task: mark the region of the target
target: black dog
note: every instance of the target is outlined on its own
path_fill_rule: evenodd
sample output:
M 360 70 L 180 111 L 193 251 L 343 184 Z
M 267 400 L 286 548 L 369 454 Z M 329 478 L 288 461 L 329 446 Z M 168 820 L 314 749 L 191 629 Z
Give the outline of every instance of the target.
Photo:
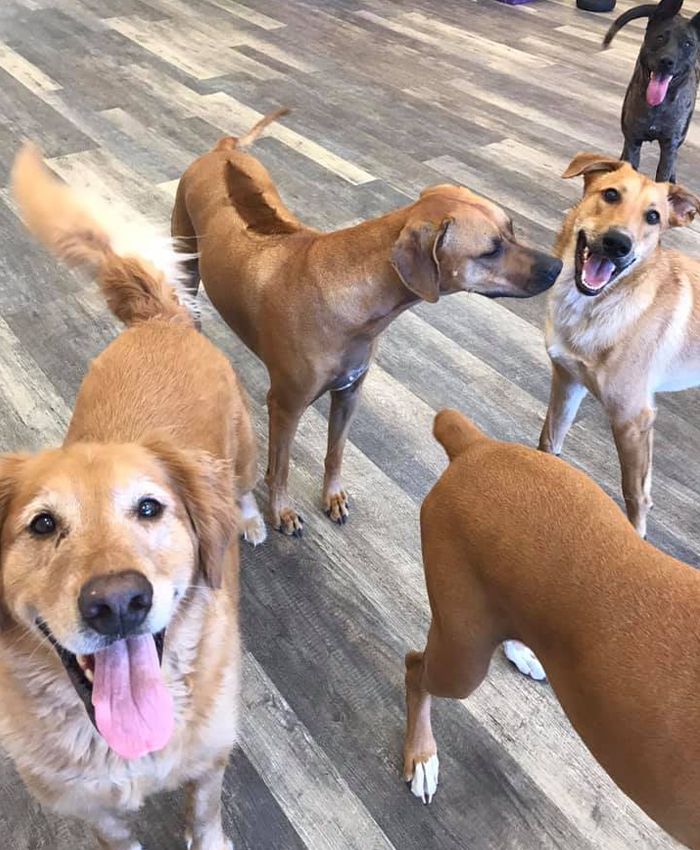
M 700 12 L 689 20 L 678 15 L 684 0 L 661 0 L 658 5 L 648 4 L 632 8 L 620 16 L 612 25 L 606 35 L 603 44 L 607 47 L 620 29 L 635 18 L 649 17 L 643 42 L 630 83 L 627 89 L 622 110 L 621 124 L 625 142 L 621 157 L 638 170 L 642 142 L 659 141 L 660 155 L 655 180 L 675 182 L 677 153 L 686 136 L 695 105 L 700 69 L 698 65 L 700 38 Z

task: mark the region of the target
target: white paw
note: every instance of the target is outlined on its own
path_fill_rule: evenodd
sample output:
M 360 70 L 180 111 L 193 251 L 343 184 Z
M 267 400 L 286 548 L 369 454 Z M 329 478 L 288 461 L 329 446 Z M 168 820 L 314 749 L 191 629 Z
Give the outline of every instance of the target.
M 430 804 L 438 786 L 439 761 L 437 755 L 432 755 L 427 762 L 416 762 L 410 787 L 413 795 L 421 799 L 424 804 Z
M 514 664 L 521 673 L 538 681 L 542 681 L 546 679 L 546 674 L 542 666 L 534 652 L 521 642 L 513 640 L 508 640 L 503 643 L 503 648 L 506 658 Z
M 263 542 L 266 538 L 267 532 L 264 520 L 258 508 L 254 495 L 250 492 L 242 495 L 240 499 L 240 507 L 242 519 L 242 535 L 244 539 L 255 547 Z

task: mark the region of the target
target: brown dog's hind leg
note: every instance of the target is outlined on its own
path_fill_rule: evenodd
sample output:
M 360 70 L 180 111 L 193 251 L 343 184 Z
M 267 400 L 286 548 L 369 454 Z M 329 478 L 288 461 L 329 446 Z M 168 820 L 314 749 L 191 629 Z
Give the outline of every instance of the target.
M 460 615 L 460 626 L 447 640 L 439 634 L 433 622 L 424 653 L 410 652 L 405 658 L 407 722 L 404 749 L 403 777 L 410 785 L 412 793 L 429 804 L 437 788 L 439 764 L 436 745 L 431 726 L 431 695 L 462 699 L 468 697 L 482 682 L 487 672 L 495 644 L 485 630 L 481 635 L 473 626 L 468 630 L 473 637 L 472 642 L 462 627 L 464 622 Z
M 586 388 L 570 373 L 557 363 L 553 362 L 551 388 L 549 404 L 539 443 L 539 450 L 558 456 L 561 452 L 565 438 L 573 423 L 581 403 L 587 392 Z
M 612 428 L 620 463 L 622 479 L 622 488 L 629 520 L 642 537 L 646 539 L 647 529 L 647 515 L 653 504 L 651 494 L 652 457 L 653 447 L 653 426 L 656 412 L 651 408 L 645 408 L 634 417 L 623 422 L 612 421 Z
M 233 850 L 233 845 L 224 835 L 221 817 L 221 801 L 223 778 L 228 758 L 228 752 L 221 759 L 202 775 L 200 779 L 189 784 L 187 788 L 187 824 L 186 839 L 189 850 Z
M 175 243 L 176 250 L 187 257 L 182 264 L 185 279 L 180 282 L 190 300 L 188 306 L 193 315 L 196 327 L 201 330 L 200 314 L 196 302 L 200 281 L 198 247 L 196 233 L 186 208 L 183 185 L 182 180 L 178 187 L 171 220 L 171 235 Z
M 290 505 L 287 490 L 291 446 L 304 408 L 291 408 L 281 402 L 271 389 L 268 395 L 269 429 L 269 440 L 268 463 L 266 478 L 269 490 L 271 519 L 274 527 L 286 535 L 301 537 L 303 532 L 303 519 Z
M 347 493 L 342 486 L 340 478 L 343 454 L 349 430 L 360 400 L 361 390 L 367 373 L 365 372 L 354 384 L 342 390 L 331 392 L 331 403 L 329 419 L 327 452 L 325 460 L 325 471 L 322 497 L 324 511 L 331 520 L 339 524 L 344 524 L 349 514 Z

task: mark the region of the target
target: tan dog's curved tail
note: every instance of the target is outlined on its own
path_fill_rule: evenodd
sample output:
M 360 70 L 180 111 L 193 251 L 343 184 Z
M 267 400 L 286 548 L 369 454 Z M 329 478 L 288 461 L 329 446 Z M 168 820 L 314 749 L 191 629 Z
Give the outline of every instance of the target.
M 167 319 L 193 325 L 192 316 L 179 299 L 174 287 L 177 281 L 180 260 L 188 257 L 175 253 L 171 241 L 160 238 L 141 225 L 118 222 L 103 224 L 105 210 L 94 209 L 94 204 L 57 179 L 44 163 L 38 148 L 27 143 L 16 156 L 11 175 L 11 188 L 27 229 L 68 266 L 87 269 L 97 280 L 112 312 L 127 326 L 155 318 Z
M 433 428 L 434 437 L 444 448 L 450 460 L 460 455 L 471 445 L 477 441 L 487 439 L 485 435 L 466 417 L 458 411 L 453 409 L 445 409 L 438 412 L 435 418 Z
M 240 137 L 229 136 L 220 139 L 215 146 L 213 150 L 230 150 L 238 148 L 244 148 L 252 144 L 260 135 L 267 126 L 290 112 L 289 108 L 282 107 L 265 116 L 261 119 L 246 133 Z

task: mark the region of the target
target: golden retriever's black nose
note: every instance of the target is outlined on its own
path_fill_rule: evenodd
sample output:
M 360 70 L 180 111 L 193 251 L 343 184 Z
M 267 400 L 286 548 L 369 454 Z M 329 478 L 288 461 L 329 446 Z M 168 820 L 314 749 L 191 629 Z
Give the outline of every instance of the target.
M 78 603 L 79 610 L 86 625 L 103 635 L 125 637 L 136 632 L 144 622 L 152 606 L 153 587 L 147 578 L 139 572 L 132 570 L 99 576 L 92 579 L 83 586 L 80 593 Z

